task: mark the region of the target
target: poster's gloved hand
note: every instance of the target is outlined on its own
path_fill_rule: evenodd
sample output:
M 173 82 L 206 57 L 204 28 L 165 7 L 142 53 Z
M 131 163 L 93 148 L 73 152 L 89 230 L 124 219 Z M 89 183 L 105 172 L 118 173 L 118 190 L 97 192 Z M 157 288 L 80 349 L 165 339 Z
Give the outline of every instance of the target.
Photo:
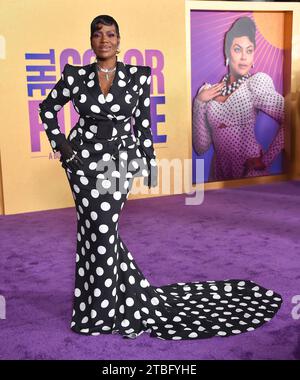
M 60 160 L 60 161 L 65 169 L 69 168 L 71 171 L 80 169 L 83 165 L 83 162 L 77 154 L 78 153 L 74 150 L 69 142 L 65 142 L 60 145 L 59 150 L 61 155 Z
M 149 174 L 147 177 L 144 177 L 144 185 L 149 187 L 149 189 L 152 187 L 156 187 L 158 182 L 158 168 L 156 160 L 154 158 L 150 159 L 147 156 L 147 163 Z

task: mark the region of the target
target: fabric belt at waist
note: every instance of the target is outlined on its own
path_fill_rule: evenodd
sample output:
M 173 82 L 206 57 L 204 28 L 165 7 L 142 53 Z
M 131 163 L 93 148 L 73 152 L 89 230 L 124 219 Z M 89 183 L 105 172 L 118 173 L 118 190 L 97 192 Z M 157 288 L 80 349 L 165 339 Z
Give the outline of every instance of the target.
M 123 128 L 125 124 L 130 123 L 130 117 L 123 120 L 119 120 L 113 119 L 112 120 L 105 118 L 101 120 L 90 117 L 80 116 L 77 124 L 84 130 L 90 130 L 96 133 L 97 138 L 109 139 L 113 137 L 113 132 L 115 128 L 117 134 Z M 94 126 L 94 128 L 90 127 Z
M 134 134 L 130 132 L 125 132 L 122 127 L 130 121 L 127 119 L 120 121 L 114 119 L 112 120 L 107 119 L 103 120 L 100 120 L 88 117 L 80 116 L 77 125 L 77 130 L 82 129 L 82 134 L 88 131 L 95 133 L 95 137 L 98 142 L 103 142 L 107 148 L 104 150 L 111 154 L 113 160 L 116 160 L 120 150 L 122 147 L 126 149 L 135 147 L 138 140 Z M 117 135 L 113 136 L 114 127 Z M 95 128 L 90 128 L 91 126 L 95 126 Z

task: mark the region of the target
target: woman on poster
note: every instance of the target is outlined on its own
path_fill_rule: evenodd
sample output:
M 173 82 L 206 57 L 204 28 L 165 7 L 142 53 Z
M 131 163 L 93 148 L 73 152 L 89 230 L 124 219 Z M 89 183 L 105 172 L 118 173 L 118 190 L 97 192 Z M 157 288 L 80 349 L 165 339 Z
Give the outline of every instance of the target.
M 248 17 L 242 17 L 236 20 L 225 36 L 225 46 L 226 65 L 229 71 L 219 83 L 213 84 L 206 83 L 200 87 L 193 103 L 193 117 L 192 134 L 193 148 L 198 155 L 203 155 L 213 144 L 214 152 L 209 180 L 223 180 L 268 175 L 270 166 L 274 160 L 284 148 L 284 97 L 275 90 L 273 79 L 267 74 L 259 71 L 251 76 L 250 71 L 254 64 L 254 54 L 256 46 L 255 34 L 256 27 L 253 21 Z M 263 111 L 280 124 L 275 137 L 265 152 L 257 140 L 255 134 L 255 128 L 258 110 Z

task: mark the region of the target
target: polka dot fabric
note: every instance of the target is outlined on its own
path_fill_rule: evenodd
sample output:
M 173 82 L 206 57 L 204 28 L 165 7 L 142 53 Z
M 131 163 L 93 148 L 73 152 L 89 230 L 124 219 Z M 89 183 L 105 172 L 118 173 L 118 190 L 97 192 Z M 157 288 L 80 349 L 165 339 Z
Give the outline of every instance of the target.
M 75 282 L 71 328 L 74 332 L 87 335 L 119 334 L 126 339 L 134 339 L 146 331 L 152 337 L 166 340 L 201 339 L 215 336 L 224 337 L 250 331 L 269 321 L 279 309 L 282 301 L 279 295 L 250 281 L 238 280 L 174 283 L 159 287 L 151 285 L 145 277 L 119 234 L 119 223 L 121 212 L 127 200 L 134 176 L 148 176 L 145 163 L 149 160 L 156 164 L 150 125 L 150 71 L 147 67 L 126 65 L 119 62 L 114 82 L 106 98 L 102 93 L 96 78 L 96 68 L 94 64 L 81 67 L 66 65 L 61 79 L 40 106 L 40 114 L 53 149 L 57 150 L 64 137 L 57 124 L 56 113 L 68 100 L 72 99 L 74 107 L 80 114 L 78 122 L 66 138 L 82 158 L 83 164 L 81 170 L 72 171 L 65 167 L 66 173 L 75 203 L 77 219 Z M 111 171 L 103 171 L 101 167 L 114 161 L 117 167 Z M 130 134 L 128 123 L 132 115 L 135 134 Z
M 109 92 L 106 96 L 102 93 L 98 79 L 96 62 L 82 67 L 66 64 L 60 79 L 43 102 L 39 104 L 39 113 L 53 152 L 59 151 L 60 145 L 66 142 L 66 137 L 61 131 L 56 114 L 65 104 L 71 100 L 75 109 L 80 116 L 78 121 L 71 131 L 71 139 L 75 138 L 79 139 L 79 135 L 84 135 L 87 140 L 92 141 L 94 136 L 106 140 L 113 140 L 119 143 L 122 136 L 131 135 L 131 122 L 136 140 L 136 144 L 146 161 L 155 166 L 156 154 L 153 145 L 153 138 L 150 123 L 150 98 L 151 68 L 147 66 L 137 66 L 125 64 L 121 61 L 117 61 L 116 73 Z
M 213 99 L 207 102 L 203 102 L 195 98 L 193 104 L 193 147 L 196 153 L 200 155 L 206 152 L 213 143 L 215 153 L 214 162 L 214 171 L 209 180 L 222 180 L 256 176 L 269 175 L 268 168 L 276 157 L 284 147 L 284 126 L 283 122 L 284 114 L 284 97 L 276 91 L 271 77 L 265 73 L 259 72 L 250 77 L 222 103 Z M 255 134 L 255 129 L 256 117 L 259 109 L 266 113 L 280 123 L 275 137 L 265 153 L 257 141 Z M 262 160 L 266 166 L 266 170 L 258 170 L 252 169 L 246 172 L 244 169 L 244 164 L 248 158 L 260 156 L 262 150 Z

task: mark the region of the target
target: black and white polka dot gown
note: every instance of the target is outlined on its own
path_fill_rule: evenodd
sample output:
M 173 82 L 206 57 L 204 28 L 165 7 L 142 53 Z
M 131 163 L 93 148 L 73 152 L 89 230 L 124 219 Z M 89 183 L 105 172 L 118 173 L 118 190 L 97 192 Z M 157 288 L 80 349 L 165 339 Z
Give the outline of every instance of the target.
M 83 167 L 73 172 L 63 164 L 71 189 L 76 207 L 77 219 L 76 274 L 71 329 L 77 333 L 93 335 L 118 333 L 125 338 L 135 338 L 145 331 L 152 337 L 175 340 L 205 338 L 216 336 L 224 337 L 253 330 L 270 320 L 280 308 L 282 299 L 280 295 L 249 280 L 235 279 L 216 281 L 179 282 L 158 287 L 150 284 L 135 261 L 132 254 L 120 237 L 118 228 L 121 212 L 126 202 L 134 177 L 147 177 L 149 165 L 157 165 L 151 130 L 150 99 L 151 67 L 147 66 L 130 65 L 118 60 L 115 76 L 107 97 L 102 93 L 98 79 L 96 63 L 81 66 L 65 65 L 61 77 L 49 94 L 39 105 L 39 111 L 42 122 L 53 151 L 59 151 L 59 146 L 67 139 L 82 158 Z M 70 99 L 79 115 L 78 121 L 66 138 L 61 131 L 57 119 L 57 113 Z

